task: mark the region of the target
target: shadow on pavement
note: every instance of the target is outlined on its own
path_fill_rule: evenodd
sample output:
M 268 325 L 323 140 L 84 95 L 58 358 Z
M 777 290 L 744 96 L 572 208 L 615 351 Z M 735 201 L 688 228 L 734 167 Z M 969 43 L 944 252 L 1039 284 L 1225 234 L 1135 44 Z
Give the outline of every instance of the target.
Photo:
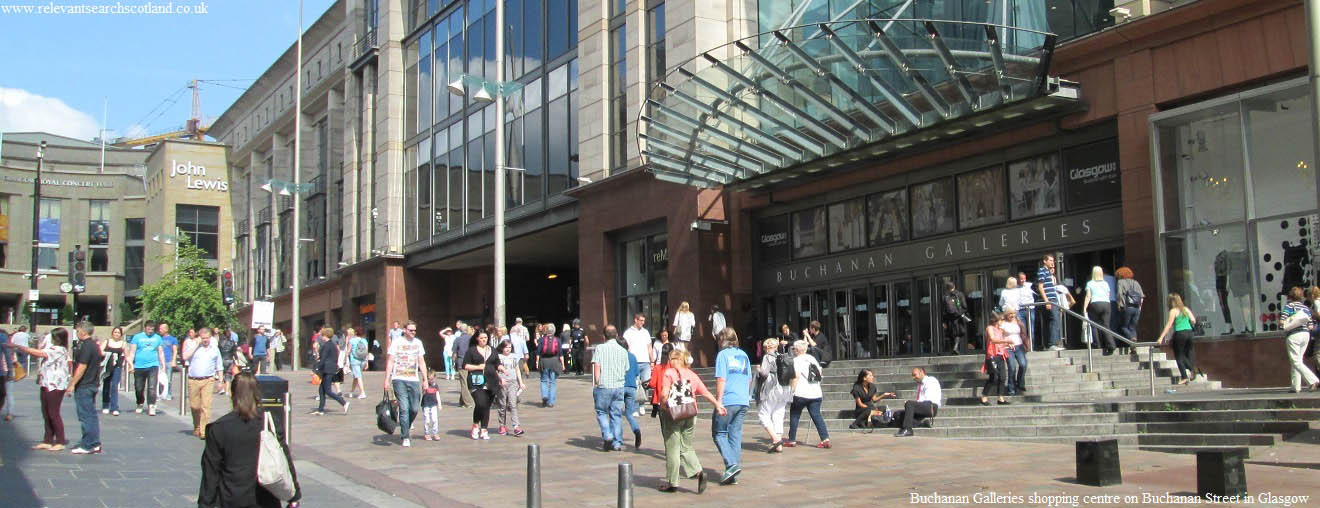
M 28 445 L 36 442 L 35 438 L 26 437 L 16 423 L 22 416 L 16 416 L 14 421 L 0 423 L 0 473 L 0 490 L 3 494 L 5 506 L 40 506 L 44 503 L 38 498 L 24 471 L 26 460 L 33 452 Z

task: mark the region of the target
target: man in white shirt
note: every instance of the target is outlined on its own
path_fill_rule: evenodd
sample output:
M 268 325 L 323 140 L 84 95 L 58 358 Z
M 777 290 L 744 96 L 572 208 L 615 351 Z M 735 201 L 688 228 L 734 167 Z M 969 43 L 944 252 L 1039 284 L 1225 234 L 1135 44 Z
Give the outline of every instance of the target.
M 937 413 L 944 400 L 940 383 L 932 376 L 927 376 L 923 367 L 915 367 L 912 371 L 912 377 L 917 383 L 917 400 L 909 400 L 905 402 L 901 415 L 897 414 L 893 415 L 894 419 L 902 418 L 901 428 L 895 437 L 906 437 L 914 435 L 912 429 L 917 418 L 933 418 Z M 895 397 L 894 393 L 886 393 L 881 397 Z
M 637 400 L 643 401 L 649 400 L 645 395 L 645 388 L 651 377 L 651 366 L 654 361 L 654 355 L 651 336 L 648 330 L 644 327 L 646 318 L 643 314 L 639 313 L 634 316 L 633 326 L 627 328 L 623 334 L 623 338 L 627 345 L 628 352 L 636 358 L 638 363 L 637 386 Z M 644 410 L 639 406 L 637 416 L 644 415 Z
M 711 313 L 708 319 L 711 323 L 711 328 L 712 336 L 718 341 L 719 334 L 727 326 L 725 317 L 718 305 L 712 305 L 711 309 Z
M 185 343 L 182 357 L 187 366 L 187 395 L 193 419 L 194 430 L 193 435 L 201 439 L 205 439 L 205 426 L 211 422 L 209 417 L 215 383 L 222 379 L 223 363 L 218 346 L 211 338 L 211 329 L 204 327 L 198 330 L 197 339 L 189 338 Z

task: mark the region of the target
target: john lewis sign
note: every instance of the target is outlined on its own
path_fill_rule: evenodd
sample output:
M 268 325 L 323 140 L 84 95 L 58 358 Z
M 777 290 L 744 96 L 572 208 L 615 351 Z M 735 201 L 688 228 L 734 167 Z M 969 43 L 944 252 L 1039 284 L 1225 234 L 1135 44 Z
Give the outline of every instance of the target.
M 979 232 L 965 234 L 795 262 L 758 271 L 757 280 L 758 289 L 771 291 L 812 285 L 846 279 L 861 278 L 924 267 L 975 260 L 979 258 L 1055 250 L 1074 244 L 1121 237 L 1122 231 L 1122 209 L 1113 208 L 1086 213 L 1025 222 Z
M 202 190 L 207 190 L 219 192 L 227 192 L 229 188 L 228 182 L 222 178 L 208 179 L 206 166 L 195 165 L 191 160 L 184 163 L 179 163 L 175 160 L 171 160 L 170 178 L 173 179 L 179 176 L 184 176 L 187 189 Z

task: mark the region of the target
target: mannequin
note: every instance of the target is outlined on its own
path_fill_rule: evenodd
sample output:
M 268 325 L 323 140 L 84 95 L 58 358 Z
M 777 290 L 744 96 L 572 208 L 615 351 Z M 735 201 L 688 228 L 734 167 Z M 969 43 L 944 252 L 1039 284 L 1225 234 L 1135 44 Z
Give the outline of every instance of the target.
M 1240 323 L 1243 332 L 1249 333 L 1253 331 L 1250 306 L 1251 280 L 1249 257 L 1241 243 L 1235 242 L 1230 248 L 1217 254 L 1214 263 L 1216 291 L 1221 311 L 1228 326 L 1227 334 L 1232 334 L 1234 330 L 1232 315 L 1234 310 L 1240 311 Z

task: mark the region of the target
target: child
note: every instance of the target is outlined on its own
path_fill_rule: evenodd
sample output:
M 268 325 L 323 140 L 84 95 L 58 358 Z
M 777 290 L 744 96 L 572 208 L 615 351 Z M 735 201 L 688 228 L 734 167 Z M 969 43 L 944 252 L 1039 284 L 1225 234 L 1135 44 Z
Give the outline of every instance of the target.
M 524 387 L 522 377 L 519 371 L 519 364 L 520 356 L 514 353 L 512 343 L 506 340 L 499 344 L 497 350 L 499 357 L 499 367 L 498 372 L 500 384 L 498 398 L 498 415 L 500 423 L 499 435 L 508 435 L 509 431 L 505 423 L 511 423 L 513 428 L 512 433 L 515 437 L 525 434 L 520 426 L 517 410 L 517 405 L 520 394 Z
M 426 389 L 422 397 L 421 403 L 424 420 L 424 440 L 439 440 L 438 420 L 438 416 L 440 409 L 437 384 L 439 379 L 439 375 L 432 375 L 431 386 Z

